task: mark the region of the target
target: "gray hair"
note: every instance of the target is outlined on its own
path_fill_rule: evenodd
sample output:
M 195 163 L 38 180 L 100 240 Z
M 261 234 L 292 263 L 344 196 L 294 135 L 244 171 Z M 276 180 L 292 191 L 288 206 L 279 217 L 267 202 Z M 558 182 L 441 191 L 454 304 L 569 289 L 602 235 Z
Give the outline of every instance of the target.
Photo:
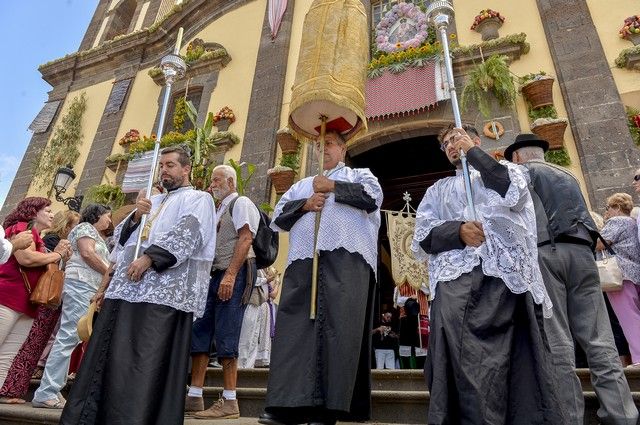
M 542 148 L 535 146 L 528 146 L 517 149 L 518 155 L 521 161 L 524 162 L 532 160 L 544 160 L 545 156 L 544 155 L 544 151 Z
M 231 178 L 235 189 L 236 187 L 237 189 L 237 176 L 236 172 L 234 168 L 228 165 L 217 165 L 212 171 L 212 173 L 217 171 L 220 170 L 226 178 Z

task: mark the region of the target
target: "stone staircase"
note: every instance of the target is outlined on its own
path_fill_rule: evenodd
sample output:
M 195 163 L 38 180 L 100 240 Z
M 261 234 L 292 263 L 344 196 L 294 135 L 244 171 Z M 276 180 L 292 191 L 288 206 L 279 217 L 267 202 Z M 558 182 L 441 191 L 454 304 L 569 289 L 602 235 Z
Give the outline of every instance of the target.
M 429 397 L 421 370 L 411 370 L 377 371 L 373 370 L 372 375 L 372 399 L 373 403 L 372 422 L 380 424 L 417 424 L 426 423 Z M 256 419 L 263 411 L 268 373 L 268 369 L 245 369 L 239 371 L 238 383 L 239 387 L 237 392 L 242 416 L 241 420 L 220 421 L 207 421 L 191 419 L 185 419 L 185 424 L 192 425 L 228 424 L 241 425 L 257 423 Z M 33 408 L 28 404 L 20 406 L 0 405 L 0 424 L 7 425 L 30 424 L 58 424 L 60 411 Z M 599 405 L 591 384 L 588 369 L 579 369 L 577 373 L 581 381 L 585 397 L 585 425 L 598 424 L 596 413 Z M 205 404 L 208 408 L 222 393 L 222 369 L 210 368 L 207 373 L 204 392 Z M 627 370 L 626 374 L 636 403 L 640 408 L 640 370 Z M 32 384 L 32 392 L 36 388 L 39 382 L 34 380 Z M 32 398 L 30 393 L 26 399 Z

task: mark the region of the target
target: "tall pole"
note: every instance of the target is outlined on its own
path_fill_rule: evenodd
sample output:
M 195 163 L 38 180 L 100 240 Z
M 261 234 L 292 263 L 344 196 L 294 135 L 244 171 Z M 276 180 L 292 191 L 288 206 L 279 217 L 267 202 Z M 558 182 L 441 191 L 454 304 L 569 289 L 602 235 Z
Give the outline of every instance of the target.
M 439 0 L 431 3 L 427 10 L 427 15 L 430 22 L 434 24 L 440 34 L 441 44 L 443 48 L 443 53 L 449 90 L 455 125 L 458 128 L 462 128 L 462 124 L 454 80 L 453 68 L 450 53 L 447 33 L 447 29 L 450 22 L 454 15 L 454 8 L 448 0 Z M 460 159 L 462 167 L 467 203 L 471 215 L 473 220 L 477 219 L 474 203 L 469 168 L 466 154 L 461 149 L 460 154 Z
M 175 47 L 173 53 L 164 56 L 161 60 L 161 68 L 165 78 L 165 86 L 159 121 L 156 133 L 151 169 L 149 174 L 149 178 L 146 190 L 146 198 L 149 199 L 152 195 L 153 185 L 155 178 L 160 149 L 160 144 L 163 133 L 167 110 L 171 96 L 172 86 L 173 83 L 184 76 L 186 69 L 186 62 L 178 55 L 180 48 L 184 29 L 180 27 Z M 139 257 L 143 234 L 148 220 L 147 214 L 143 214 L 141 218 L 134 255 L 134 260 Z
M 315 320 L 316 316 L 318 270 L 319 262 L 319 253 L 317 247 L 321 216 L 322 210 L 316 212 L 314 231 L 314 253 L 312 265 L 311 299 L 310 310 L 310 319 Z M 320 134 L 318 139 L 319 143 L 318 166 L 319 169 L 318 176 L 322 176 L 324 172 L 324 153 L 326 129 L 327 117 L 323 115 L 320 117 L 321 123 L 321 127 Z

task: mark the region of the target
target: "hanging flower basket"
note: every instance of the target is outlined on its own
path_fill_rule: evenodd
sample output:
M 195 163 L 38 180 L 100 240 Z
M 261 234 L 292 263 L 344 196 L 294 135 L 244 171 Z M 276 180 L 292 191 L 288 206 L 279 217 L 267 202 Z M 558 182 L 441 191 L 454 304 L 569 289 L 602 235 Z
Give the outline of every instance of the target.
M 554 79 L 548 76 L 539 76 L 541 77 L 524 84 L 521 88 L 522 93 L 524 97 L 529 103 L 532 109 L 537 109 L 544 106 L 553 105 L 553 99 L 552 90 Z
M 474 19 L 474 22 L 470 30 L 474 30 L 482 35 L 482 40 L 485 41 L 496 39 L 499 37 L 499 29 L 505 21 L 505 19 L 499 12 L 488 9 L 482 9 Z
M 286 192 L 293 184 L 295 178 L 296 172 L 292 169 L 288 167 L 281 166 L 277 166 L 270 169 L 267 172 L 273 184 L 276 194 L 280 195 Z
M 499 38 L 499 29 L 502 25 L 502 21 L 496 17 L 486 19 L 479 23 L 475 30 L 480 33 L 483 41 L 487 41 Z
M 640 15 L 634 15 L 625 19 L 623 26 L 619 31 L 619 36 L 624 39 L 631 41 L 635 45 L 640 44 Z
M 566 119 L 562 118 L 556 119 L 540 118 L 533 122 L 531 129 L 532 132 L 548 142 L 550 150 L 560 149 L 564 147 L 564 135 L 568 122 Z
M 288 127 L 286 127 L 277 131 L 276 138 L 277 142 L 280 147 L 282 154 L 292 154 L 297 152 L 299 148 L 300 143 L 292 133 Z
M 219 119 L 215 124 L 215 125 L 220 132 L 225 131 L 227 131 L 231 123 L 231 121 L 227 119 Z

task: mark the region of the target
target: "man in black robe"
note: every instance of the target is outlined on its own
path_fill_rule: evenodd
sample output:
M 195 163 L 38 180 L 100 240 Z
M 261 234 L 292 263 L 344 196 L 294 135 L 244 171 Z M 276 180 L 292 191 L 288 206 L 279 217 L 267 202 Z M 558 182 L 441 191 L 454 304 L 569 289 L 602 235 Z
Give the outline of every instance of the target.
M 382 192 L 377 180 L 368 169 L 353 169 L 343 164 L 347 144 L 338 133 L 329 133 L 326 137 L 324 156 L 324 176 L 310 177 L 300 180 L 285 193 L 276 207 L 272 229 L 290 232 L 288 264 L 284 277 L 272 352 L 265 413 L 258 422 L 270 425 L 285 423 L 312 423 L 333 424 L 338 420 L 367 420 L 371 414 L 370 381 L 372 305 L 377 260 L 378 232 L 380 224 L 379 208 L 382 201 Z M 317 313 L 315 320 L 310 320 L 312 265 L 315 215 L 321 213 L 317 247 L 319 254 Z
M 537 262 L 534 206 L 522 171 L 514 164 L 499 163 L 479 148 L 480 140 L 477 130 L 470 126 L 458 130 L 451 125 L 440 134 L 441 146 L 451 163 L 458 168 L 457 175 L 440 180 L 428 189 L 417 211 L 416 226 L 412 249 L 419 259 L 426 259 L 428 254 L 431 292 L 432 296 L 430 337 L 425 372 L 430 389 L 428 424 L 564 424 L 552 379 L 548 347 L 541 329 L 541 303 L 548 313 L 551 307 Z M 475 209 L 475 215 L 467 203 L 460 156 L 460 150 L 466 152 L 470 167 L 470 177 Z

